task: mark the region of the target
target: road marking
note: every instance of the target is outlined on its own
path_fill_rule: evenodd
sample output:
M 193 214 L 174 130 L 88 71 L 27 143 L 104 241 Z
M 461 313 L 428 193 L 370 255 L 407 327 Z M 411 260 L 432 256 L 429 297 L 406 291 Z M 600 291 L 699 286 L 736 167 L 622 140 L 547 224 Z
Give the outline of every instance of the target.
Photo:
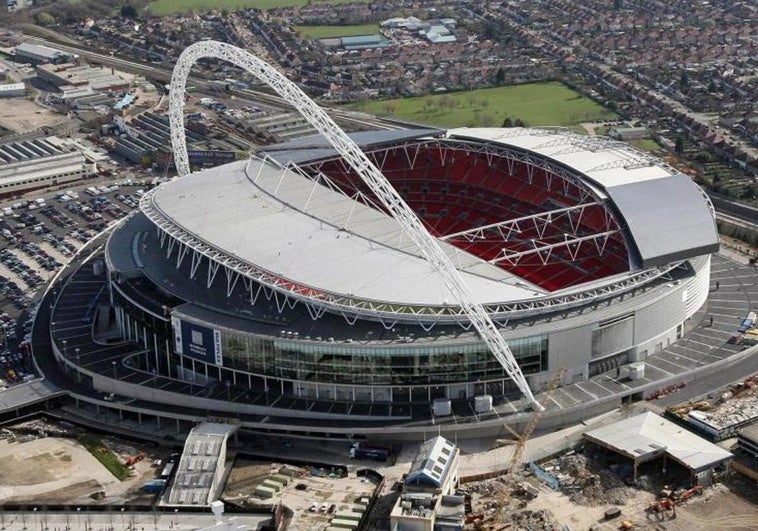
M 577 383 L 573 385 L 575 387 L 582 391 L 591 397 L 596 400 L 598 397 L 585 389 L 578 383 Z
M 649 361 L 649 358 L 648 361 L 646 363 L 653 368 L 662 372 L 668 375 L 672 376 L 676 373 L 673 373 L 661 368 Z
M 589 380 L 591 381 L 595 384 L 609 392 L 612 396 L 613 395 L 617 393 L 617 391 L 610 389 L 599 382 L 601 381 L 593 380 Z

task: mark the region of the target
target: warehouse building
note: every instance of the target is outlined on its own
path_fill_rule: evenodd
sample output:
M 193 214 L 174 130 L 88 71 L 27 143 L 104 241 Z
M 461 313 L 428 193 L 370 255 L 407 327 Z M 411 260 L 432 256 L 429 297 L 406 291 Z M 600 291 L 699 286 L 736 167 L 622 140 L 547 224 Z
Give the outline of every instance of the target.
M 672 464 L 677 464 L 689 471 L 691 483 L 701 485 L 711 485 L 715 468 L 728 464 L 732 458 L 732 454 L 678 425 L 650 412 L 645 413 L 584 433 L 584 440 L 608 452 L 627 458 L 632 461 L 634 478 L 637 479 L 640 466 L 662 458 L 662 470 L 666 470 Z
M 58 64 L 68 62 L 73 60 L 77 57 L 71 54 L 67 54 L 60 50 L 46 46 L 30 43 L 22 43 L 15 47 L 15 58 L 17 62 L 28 62 L 34 64 L 42 64 L 47 63 Z
M 78 65 L 71 63 L 61 64 L 42 64 L 35 67 L 39 78 L 50 83 L 62 88 L 82 87 L 90 87 L 94 91 L 123 91 L 129 88 L 130 82 L 119 75 L 113 69 L 83 65 Z
M 0 98 L 4 98 L 17 97 L 25 96 L 26 92 L 26 88 L 24 83 L 13 83 L 9 84 L 4 84 L 0 85 Z
M 54 139 L 37 139 L 0 144 L 0 197 L 8 197 L 34 190 L 76 181 L 91 173 L 91 165 L 87 164 L 85 157 L 81 152 L 75 150 L 67 151 L 57 146 Z

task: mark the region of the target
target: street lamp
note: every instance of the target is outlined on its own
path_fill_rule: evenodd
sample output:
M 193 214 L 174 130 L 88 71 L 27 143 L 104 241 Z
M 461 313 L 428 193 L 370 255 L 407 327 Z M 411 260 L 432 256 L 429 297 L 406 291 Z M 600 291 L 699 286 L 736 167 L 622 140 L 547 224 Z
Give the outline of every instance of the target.
M 81 508 L 79 507 L 76 508 L 77 513 L 78 525 L 79 529 L 81 529 Z
M 117 379 L 117 363 L 116 361 L 112 361 L 111 363 L 113 368 L 113 378 L 116 379 Z M 123 508 L 122 509 L 123 511 Z
M 34 506 L 33 511 L 35 523 L 35 527 L 36 529 L 37 521 L 37 512 L 38 508 Z
M 67 357 L 67 340 L 63 338 L 62 343 L 64 350 L 64 357 Z
M 123 507 L 121 507 L 121 513 L 122 527 L 124 527 L 124 512 L 125 508 Z

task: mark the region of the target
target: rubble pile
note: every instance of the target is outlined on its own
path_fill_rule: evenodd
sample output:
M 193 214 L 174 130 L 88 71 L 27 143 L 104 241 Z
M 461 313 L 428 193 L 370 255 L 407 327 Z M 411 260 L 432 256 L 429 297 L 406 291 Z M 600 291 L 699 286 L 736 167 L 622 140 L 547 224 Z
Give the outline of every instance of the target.
M 570 494 L 571 501 L 579 505 L 592 506 L 609 504 L 614 505 L 625 505 L 630 495 L 630 489 L 625 484 L 623 480 L 614 474 L 608 471 L 601 471 L 597 474 L 590 474 L 589 479 L 580 490 L 576 490 Z
M 606 504 L 625 505 L 630 495 L 630 490 L 622 478 L 627 472 L 617 466 L 615 470 L 602 470 L 598 473 L 594 473 L 588 465 L 587 456 L 572 451 L 542 465 L 543 469 L 552 474 L 558 479 L 562 492 L 570 497 L 571 501 L 577 504 L 587 506 L 594 506 Z
M 491 479 L 479 482 L 471 483 L 461 486 L 460 490 L 464 493 L 471 496 L 473 506 L 473 512 L 489 515 L 493 515 L 498 512 L 500 499 L 509 491 L 508 486 L 500 479 Z M 504 499 L 507 504 L 510 500 L 510 496 L 506 495 Z
M 575 477 L 581 475 L 587 468 L 587 459 L 583 454 L 570 453 L 560 457 L 558 465 L 561 472 Z
M 546 510 L 524 510 L 511 513 L 511 520 L 514 529 L 526 531 L 549 531 L 561 529 L 561 526 L 554 519 L 552 514 Z

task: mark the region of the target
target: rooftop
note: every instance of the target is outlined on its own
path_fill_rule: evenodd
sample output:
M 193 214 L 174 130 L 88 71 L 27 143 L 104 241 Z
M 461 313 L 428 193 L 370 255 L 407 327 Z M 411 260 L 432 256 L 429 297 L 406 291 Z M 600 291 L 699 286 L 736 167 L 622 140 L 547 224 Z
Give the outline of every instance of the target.
M 424 442 L 420 447 L 405 481 L 405 485 L 415 485 L 426 484 L 439 488 L 444 485 L 455 459 L 458 450 L 455 444 L 441 436 L 437 436 Z
M 644 413 L 585 433 L 584 438 L 610 448 L 636 461 L 646 462 L 666 454 L 685 466 L 695 471 L 706 469 L 732 458 L 731 453 L 709 442 L 684 428 L 650 412 Z
M 166 184 L 155 190 L 151 201 L 161 214 L 185 231 L 242 261 L 281 278 L 289 279 L 314 290 L 377 301 L 432 306 L 444 306 L 455 301 L 427 261 L 395 220 L 383 212 L 360 203 L 298 174 L 253 159 L 246 176 L 246 160 L 192 174 Z M 496 266 L 485 262 L 444 242 L 439 243 L 456 265 L 477 299 L 486 302 L 532 298 L 545 292 Z

